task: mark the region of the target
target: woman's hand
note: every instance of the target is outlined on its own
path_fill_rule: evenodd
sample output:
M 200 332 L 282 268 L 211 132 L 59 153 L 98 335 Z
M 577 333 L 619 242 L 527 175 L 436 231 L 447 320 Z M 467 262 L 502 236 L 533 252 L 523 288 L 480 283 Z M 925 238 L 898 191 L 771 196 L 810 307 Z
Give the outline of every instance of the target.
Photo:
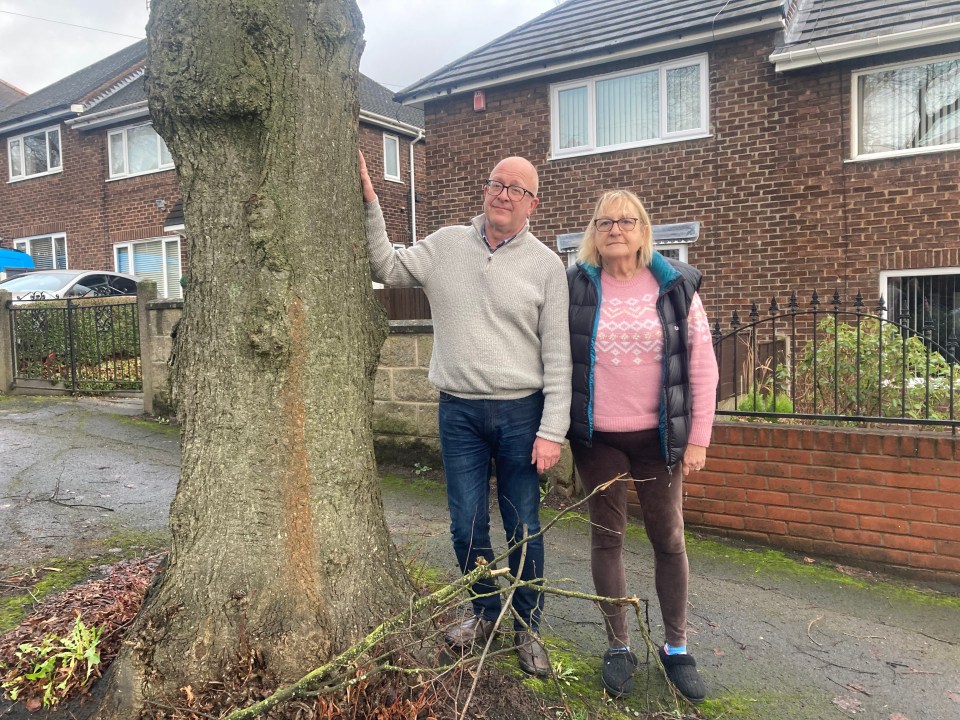
M 706 452 L 706 447 L 693 444 L 688 444 L 682 460 L 682 467 L 683 475 L 686 476 L 693 472 L 701 470 L 705 466 Z

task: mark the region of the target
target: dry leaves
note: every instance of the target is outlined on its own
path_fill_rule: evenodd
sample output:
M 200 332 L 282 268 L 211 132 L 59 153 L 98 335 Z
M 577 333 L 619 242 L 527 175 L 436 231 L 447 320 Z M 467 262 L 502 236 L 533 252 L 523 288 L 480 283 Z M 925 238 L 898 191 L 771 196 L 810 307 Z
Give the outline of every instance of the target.
M 44 638 L 51 635 L 62 637 L 68 636 L 78 615 L 88 627 L 98 626 L 103 628 L 100 644 L 101 663 L 90 678 L 91 683 L 107 668 L 116 656 L 122 639 L 122 631 L 137 613 L 147 589 L 163 558 L 155 555 L 145 558 L 125 560 L 104 568 L 105 577 L 78 585 L 45 600 L 16 628 L 0 636 L 0 680 L 8 680 L 33 670 L 15 656 L 20 644 L 29 643 L 39 645 Z M 39 708 L 42 691 L 39 680 L 34 687 L 27 684 L 21 692 L 20 699 L 28 709 Z M 90 683 L 81 687 L 72 687 L 61 699 L 84 694 Z

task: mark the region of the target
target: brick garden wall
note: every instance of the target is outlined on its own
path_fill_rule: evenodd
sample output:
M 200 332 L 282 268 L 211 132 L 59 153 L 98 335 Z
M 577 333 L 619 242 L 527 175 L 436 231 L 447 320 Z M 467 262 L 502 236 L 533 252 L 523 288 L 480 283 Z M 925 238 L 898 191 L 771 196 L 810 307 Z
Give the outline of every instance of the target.
M 779 294 L 782 302 L 794 288 L 805 303 L 815 289 L 823 296 L 837 288 L 849 298 L 861 291 L 869 307 L 877 303 L 881 270 L 960 267 L 960 150 L 882 160 L 850 162 L 850 65 L 831 65 L 778 75 L 768 59 L 775 38 L 770 34 L 716 44 L 709 52 L 711 136 L 705 138 L 559 160 L 550 159 L 550 82 L 539 80 L 486 90 L 487 111 L 474 113 L 470 93 L 427 102 L 425 109 L 429 142 L 428 165 L 431 227 L 464 221 L 480 211 L 480 184 L 498 160 L 513 153 L 527 157 L 539 168 L 541 204 L 531 221 L 534 234 L 551 245 L 558 234 L 583 231 L 600 191 L 620 187 L 634 189 L 644 200 L 655 223 L 701 221 L 701 239 L 689 248 L 689 259 L 706 274 L 702 292 L 709 315 L 727 327 L 732 311 Z M 687 51 L 557 75 L 549 81 L 558 82 L 695 54 Z M 905 57 L 871 61 L 875 66 Z
M 685 478 L 685 518 L 691 526 L 801 552 L 846 559 L 856 564 L 903 572 L 928 579 L 960 581 L 960 441 L 946 432 L 918 432 L 897 429 L 873 430 L 779 426 L 754 423 L 716 422 L 705 471 Z

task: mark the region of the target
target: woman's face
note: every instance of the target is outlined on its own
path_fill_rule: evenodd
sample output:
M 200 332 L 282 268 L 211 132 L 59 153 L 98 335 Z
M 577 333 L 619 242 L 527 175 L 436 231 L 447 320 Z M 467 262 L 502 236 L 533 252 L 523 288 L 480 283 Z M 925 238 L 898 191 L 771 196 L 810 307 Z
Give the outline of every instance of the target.
M 639 214 L 630 204 L 620 203 L 620 204 L 604 206 L 595 218 L 596 233 L 595 240 L 598 252 L 604 261 L 620 261 L 637 257 L 643 241 L 645 229 Z M 630 224 L 633 220 L 633 228 L 626 229 Z M 610 225 L 609 229 L 600 227 Z

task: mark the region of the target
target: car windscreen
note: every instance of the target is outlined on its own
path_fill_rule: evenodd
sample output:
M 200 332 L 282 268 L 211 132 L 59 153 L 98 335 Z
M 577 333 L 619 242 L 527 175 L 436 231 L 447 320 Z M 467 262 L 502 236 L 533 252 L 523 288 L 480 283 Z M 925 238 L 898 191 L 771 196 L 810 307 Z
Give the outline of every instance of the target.
M 0 283 L 0 289 L 13 293 L 34 292 L 56 292 L 65 286 L 73 277 L 36 273 L 29 273 Z

